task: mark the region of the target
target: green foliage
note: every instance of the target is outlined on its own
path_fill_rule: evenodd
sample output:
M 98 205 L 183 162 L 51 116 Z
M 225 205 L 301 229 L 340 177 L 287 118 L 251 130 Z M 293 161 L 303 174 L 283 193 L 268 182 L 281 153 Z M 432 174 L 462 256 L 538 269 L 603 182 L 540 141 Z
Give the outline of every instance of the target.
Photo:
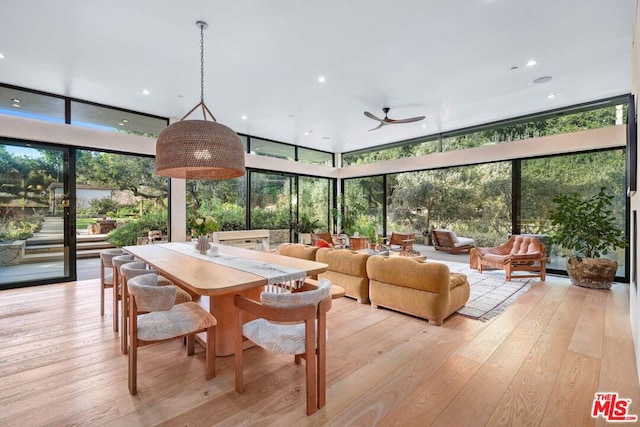
M 576 193 L 569 195 L 561 194 L 554 197 L 553 201 L 555 205 L 549 216 L 553 229 L 550 235 L 550 241 L 572 252 L 570 258 L 575 257 L 581 262 L 581 257 L 596 258 L 607 254 L 609 250 L 626 247 L 627 243 L 622 231 L 616 224 L 616 219 L 611 208 L 614 197 L 606 193 L 606 187 L 601 187 L 598 194 L 587 197 L 581 196 Z
M 251 213 L 251 225 L 253 229 L 289 229 L 290 225 L 290 210 L 286 208 L 274 209 L 254 209 Z
M 290 225 L 290 229 L 297 233 L 313 233 L 318 227 L 318 220 L 313 220 L 309 218 L 306 214 L 300 214 L 298 222 L 292 221 Z
M 213 232 L 219 231 L 221 228 L 220 224 L 215 218 L 211 216 L 207 216 L 197 213 L 190 217 L 188 221 L 188 229 L 190 230 L 192 237 L 197 237 L 203 235 L 207 235 Z
M 92 199 L 89 204 L 90 208 L 93 213 L 101 215 L 105 215 L 109 212 L 116 211 L 118 208 L 118 203 L 114 200 L 110 198 L 102 198 L 100 199 Z
M 138 237 L 147 237 L 149 230 L 161 230 L 163 234 L 167 234 L 167 226 L 168 220 L 166 212 L 152 211 L 140 217 L 139 219 L 130 221 L 118 227 L 109 233 L 107 240 L 115 246 L 120 247 L 137 244 Z
M 368 238 L 371 243 L 377 242 L 377 221 L 374 216 L 366 215 L 360 215 L 356 218 L 355 223 L 353 228 L 354 232 L 358 232 L 360 236 Z
M 0 213 L 0 241 L 24 240 L 33 236 L 33 234 L 40 230 L 44 221 L 44 216 L 37 214 L 19 217 L 15 217 L 9 210 Z

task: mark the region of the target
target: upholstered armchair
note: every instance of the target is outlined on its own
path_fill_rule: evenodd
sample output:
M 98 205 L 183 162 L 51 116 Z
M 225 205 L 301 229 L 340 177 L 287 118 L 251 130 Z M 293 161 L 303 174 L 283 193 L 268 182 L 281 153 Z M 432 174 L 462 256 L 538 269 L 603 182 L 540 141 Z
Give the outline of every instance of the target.
M 341 235 L 335 235 L 329 232 L 323 232 L 319 233 L 311 233 L 311 245 L 318 246 L 318 241 L 326 241 L 329 245 L 335 249 L 341 249 L 345 248 L 345 237 Z
M 101 316 L 104 316 L 105 296 L 105 289 L 113 288 L 113 258 L 124 254 L 123 250 L 119 249 L 107 249 L 100 252 L 100 264 L 101 262 L 100 271 L 101 294 L 100 296 Z
M 537 237 L 518 235 L 513 235 L 502 245 L 494 247 L 476 248 L 472 252 L 470 256 L 472 267 L 476 267 L 481 274 L 484 266 L 506 270 L 506 280 L 511 281 L 512 277 L 518 278 L 525 277 L 540 277 L 540 280 L 544 281 L 546 276 L 546 265 L 547 259 L 545 247 Z M 530 274 L 511 275 L 515 271 L 525 271 Z
M 217 322 L 213 316 L 198 304 L 193 302 L 186 302 L 182 304 L 174 304 L 176 297 L 176 286 L 158 286 L 157 274 L 144 274 L 132 278 L 128 281 L 129 303 L 129 318 L 131 342 L 129 353 L 129 390 L 132 395 L 137 394 L 137 365 L 138 347 L 157 342 L 178 338 L 187 337 L 187 353 L 190 357 L 195 354 L 195 334 L 206 331 L 205 366 L 206 380 L 215 377 L 215 329 Z
M 144 274 L 159 274 L 155 269 L 148 268 L 144 262 L 138 261 L 133 261 L 122 265 L 120 269 L 122 277 L 122 285 L 120 285 L 121 299 L 121 323 L 122 327 L 121 340 L 121 350 L 125 355 L 128 350 L 128 330 L 127 326 L 128 316 L 128 288 L 126 285 L 131 278 Z M 174 304 L 184 303 L 192 300 L 191 296 L 186 292 L 180 288 L 176 288 L 176 297 Z M 162 276 L 158 275 L 157 280 L 158 286 L 175 285 L 170 280 Z
M 306 362 L 306 403 L 307 415 L 313 414 L 326 403 L 326 314 L 331 307 L 330 281 L 321 278 L 318 289 L 304 292 L 288 293 L 280 293 L 262 292 L 261 303 L 236 294 L 234 300 L 236 312 L 235 352 L 236 390 L 239 394 L 244 391 L 242 362 L 243 356 L 243 336 L 257 345 L 271 352 L 295 355 L 295 363 L 300 364 L 303 357 Z M 244 323 L 244 312 L 257 319 Z
M 440 229 L 434 229 L 432 232 L 433 242 L 435 249 L 438 250 L 448 252 L 454 254 L 468 252 L 475 246 L 475 242 L 472 238 L 459 237 L 452 230 Z
M 114 332 L 118 332 L 119 304 L 122 298 L 122 293 L 121 284 L 123 281 L 121 273 L 121 268 L 124 264 L 135 261 L 132 255 L 125 253 L 123 254 L 112 258 L 112 263 L 113 269 L 112 273 L 113 281 L 113 328 Z

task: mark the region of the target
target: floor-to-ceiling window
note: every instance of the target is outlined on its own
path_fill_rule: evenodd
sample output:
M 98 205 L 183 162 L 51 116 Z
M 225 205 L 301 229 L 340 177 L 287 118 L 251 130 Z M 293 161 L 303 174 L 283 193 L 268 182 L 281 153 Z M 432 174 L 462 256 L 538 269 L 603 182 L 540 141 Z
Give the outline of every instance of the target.
M 380 238 L 384 233 L 384 211 L 385 207 L 384 190 L 384 176 L 376 176 L 372 177 L 356 178 L 343 181 L 343 203 L 344 215 L 342 223 L 344 232 L 351 236 L 356 234 L 362 237 L 367 237 L 371 242 Z
M 96 239 L 87 237 L 93 234 L 100 235 L 108 242 L 118 247 L 137 244 L 148 236 L 149 230 L 160 230 L 165 237 L 168 233 L 168 191 L 167 178 L 155 173 L 155 161 L 154 157 L 85 150 L 76 150 L 76 208 L 77 216 L 76 223 L 79 242 L 78 253 L 82 255 L 83 248 L 92 248 L 91 242 Z
M 246 179 L 245 176 L 229 180 L 187 180 L 187 223 L 189 224 L 198 216 L 210 217 L 214 218 L 219 229 L 224 231 L 241 230 L 246 229 Z M 186 232 L 191 232 L 188 227 Z
M 617 224 L 621 230 L 625 230 L 626 206 L 625 162 L 625 149 L 613 150 L 521 160 L 521 187 L 520 210 L 517 223 L 517 232 L 545 235 L 550 229 L 549 212 L 553 207 L 552 198 L 558 194 L 571 194 L 575 193 L 586 196 L 596 195 L 601 187 L 606 187 L 608 193 L 614 196 L 613 212 L 617 219 Z M 548 269 L 565 270 L 565 261 L 556 247 L 550 246 L 548 249 L 550 257 Z M 625 249 L 619 249 L 606 255 L 617 261 L 619 266 L 617 276 L 625 276 Z

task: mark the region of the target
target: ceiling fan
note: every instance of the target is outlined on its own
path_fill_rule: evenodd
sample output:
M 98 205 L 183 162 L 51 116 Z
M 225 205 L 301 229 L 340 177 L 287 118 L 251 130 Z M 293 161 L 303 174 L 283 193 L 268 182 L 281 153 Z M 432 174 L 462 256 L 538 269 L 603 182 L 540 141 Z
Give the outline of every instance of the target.
M 390 109 L 389 107 L 385 107 L 381 110 L 384 112 L 385 116 L 382 120 L 371 113 L 367 111 L 364 112 L 364 115 L 369 118 L 380 122 L 380 124 L 376 127 L 369 130 L 371 131 L 379 129 L 383 126 L 393 124 L 399 124 L 416 122 L 424 119 L 426 116 L 419 116 L 411 118 L 403 119 L 391 119 L 387 116 Z

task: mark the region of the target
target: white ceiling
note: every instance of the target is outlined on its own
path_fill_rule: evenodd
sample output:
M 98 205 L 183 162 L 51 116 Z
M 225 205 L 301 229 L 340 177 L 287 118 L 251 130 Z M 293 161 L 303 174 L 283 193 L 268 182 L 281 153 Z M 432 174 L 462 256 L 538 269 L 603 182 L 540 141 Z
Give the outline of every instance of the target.
M 200 100 L 200 47 L 197 20 L 206 20 L 210 26 L 205 32 L 205 101 L 218 120 L 239 132 L 328 151 L 345 152 L 623 94 L 630 93 L 632 37 L 636 0 L 459 0 L 451 1 L 399 0 L 394 2 L 377 0 L 244 0 L 240 1 L 184 0 L 113 0 L 102 2 L 80 0 L 50 1 L 46 0 L 1 1 L 0 52 L 0 83 L 16 85 L 152 114 L 180 118 Z M 381 108 L 391 106 L 391 119 L 425 115 L 423 122 L 390 126 L 369 133 L 377 123 L 363 116 L 365 110 L 382 117 Z M 549 83 L 533 84 L 535 78 L 552 76 Z M 535 66 L 525 66 L 530 58 L 539 61 Z M 325 83 L 317 82 L 320 75 L 327 77 Z

